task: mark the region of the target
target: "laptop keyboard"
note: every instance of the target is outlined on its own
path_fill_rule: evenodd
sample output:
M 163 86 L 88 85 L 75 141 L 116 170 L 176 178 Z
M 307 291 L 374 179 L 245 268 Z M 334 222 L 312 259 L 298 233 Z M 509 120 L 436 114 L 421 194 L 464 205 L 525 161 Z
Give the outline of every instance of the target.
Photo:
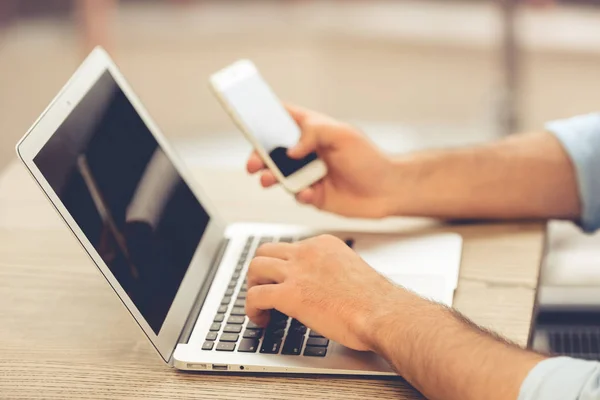
M 310 330 L 300 322 L 276 310 L 272 310 L 269 325 L 265 328 L 260 327 L 249 320 L 245 313 L 245 301 L 247 293 L 247 286 L 246 275 L 242 276 L 242 272 L 247 262 L 255 253 L 249 254 L 256 237 L 250 237 L 246 243 L 238 261 L 216 315 L 202 346 L 202 350 L 208 351 L 243 352 L 247 353 L 278 354 L 298 356 L 325 357 L 329 346 L 329 340 L 318 333 Z M 274 237 L 263 237 L 258 240 L 257 249 L 261 244 L 275 241 Z M 281 237 L 278 242 L 286 242 L 290 243 L 294 241 L 292 237 Z M 237 293 L 235 292 L 240 280 L 244 280 Z
M 566 355 L 572 357 L 591 360 L 600 360 L 600 327 L 555 327 L 552 329 L 547 329 L 547 333 L 551 350 L 555 354 Z

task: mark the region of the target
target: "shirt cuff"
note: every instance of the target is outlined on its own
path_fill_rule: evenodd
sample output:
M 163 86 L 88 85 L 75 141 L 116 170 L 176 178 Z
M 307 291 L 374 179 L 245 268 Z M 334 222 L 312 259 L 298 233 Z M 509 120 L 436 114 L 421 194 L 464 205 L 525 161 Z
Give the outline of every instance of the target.
M 518 400 L 591 400 L 600 398 L 600 363 L 575 359 L 566 357 L 558 357 L 544 360 L 535 366 L 530 372 L 522 384 Z
M 565 149 L 572 161 L 575 168 L 582 210 L 582 214 L 579 223 L 585 231 L 592 232 L 600 229 L 600 112 L 557 121 L 550 122 L 546 125 L 546 129 L 555 135 Z

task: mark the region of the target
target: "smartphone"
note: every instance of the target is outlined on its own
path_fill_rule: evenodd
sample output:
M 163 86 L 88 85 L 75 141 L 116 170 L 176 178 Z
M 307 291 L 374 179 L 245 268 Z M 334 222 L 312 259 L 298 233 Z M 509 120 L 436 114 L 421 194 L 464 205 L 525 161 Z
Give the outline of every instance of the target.
M 210 87 L 226 111 L 253 146 L 265 164 L 274 174 L 283 187 L 292 193 L 296 193 L 310 186 L 325 176 L 327 172 L 326 164 L 317 157 L 317 153 L 312 153 L 302 159 L 296 160 L 287 156 L 287 150 L 299 142 L 301 135 L 301 130 L 270 87 L 262 77 L 254 64 L 247 60 L 241 60 L 211 76 L 210 81 Z

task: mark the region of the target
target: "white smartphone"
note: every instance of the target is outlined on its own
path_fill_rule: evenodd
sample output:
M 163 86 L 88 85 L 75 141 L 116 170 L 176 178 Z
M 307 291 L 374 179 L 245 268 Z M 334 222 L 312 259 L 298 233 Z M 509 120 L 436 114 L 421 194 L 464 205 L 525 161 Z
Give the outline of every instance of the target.
M 209 85 L 224 108 L 253 146 L 266 165 L 274 174 L 283 187 L 292 193 L 296 193 L 310 186 L 325 176 L 327 172 L 326 164 L 317 157 L 316 153 L 312 153 L 300 160 L 291 159 L 287 154 L 287 150 L 299 142 L 301 135 L 300 129 L 251 61 L 241 60 L 211 76 Z

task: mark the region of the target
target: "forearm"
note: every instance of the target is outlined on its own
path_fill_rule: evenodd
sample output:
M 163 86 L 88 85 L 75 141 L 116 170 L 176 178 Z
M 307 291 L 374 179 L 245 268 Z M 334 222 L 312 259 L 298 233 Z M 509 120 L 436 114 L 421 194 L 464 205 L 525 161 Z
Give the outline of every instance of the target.
M 438 305 L 411 295 L 410 299 L 406 301 L 393 313 L 378 319 L 374 329 L 373 348 L 393 365 L 397 372 L 430 399 L 458 400 L 481 399 L 517 399 L 520 387 L 530 370 L 545 357 L 528 352 L 491 335 L 464 320 L 450 310 Z
M 430 151 L 402 157 L 395 160 L 394 164 L 396 181 L 392 184 L 397 188 L 390 208 L 393 215 L 427 216 L 443 218 L 553 218 L 576 219 L 580 214 L 580 203 L 574 169 L 569 158 L 556 138 L 548 132 L 516 136 L 491 144 L 462 149 L 442 151 Z

